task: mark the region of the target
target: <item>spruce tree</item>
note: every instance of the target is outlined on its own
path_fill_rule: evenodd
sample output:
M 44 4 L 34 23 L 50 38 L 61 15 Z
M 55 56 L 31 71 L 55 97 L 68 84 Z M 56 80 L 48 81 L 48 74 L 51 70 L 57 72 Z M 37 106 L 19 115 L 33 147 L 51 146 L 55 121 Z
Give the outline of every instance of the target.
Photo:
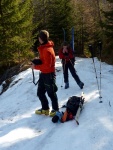
M 50 33 L 50 39 L 52 39 L 54 41 L 55 45 L 60 45 L 63 41 L 64 40 L 63 29 L 65 29 L 66 33 L 66 40 L 69 41 L 70 41 L 70 31 L 73 26 L 72 13 L 71 15 L 72 10 L 71 1 L 67 0 L 54 0 L 56 1 L 50 0 L 42 0 L 38 1 L 34 1 L 35 5 L 35 12 L 34 21 L 35 25 L 37 24 L 36 30 L 35 30 L 34 34 L 38 34 L 37 30 L 38 31 L 42 29 L 45 29 L 49 31 Z
M 53 2 L 49 5 L 50 9 L 49 7 L 51 13 L 48 21 L 48 27 L 50 31 L 52 34 L 52 39 L 58 44 L 62 42 L 63 42 L 64 39 L 63 30 L 65 30 L 65 40 L 69 42 L 70 40 L 71 29 L 73 26 L 72 14 L 72 10 L 71 1 L 65 0 L 57 0 Z
M 33 26 L 32 27 L 33 9 L 32 0 L 24 0 L 26 1 L 18 0 L 4 0 L 0 0 L 0 40 L 0 59 L 2 62 L 1 66 L 3 63 L 10 66 L 11 64 L 11 62 L 13 62 L 16 60 L 21 60 L 21 56 L 23 58 L 24 55 L 27 55 L 27 51 L 31 44 L 31 34 Z
M 113 38 L 113 0 L 106 0 L 110 3 L 109 7 L 110 5 L 109 11 L 105 11 L 104 14 L 105 18 L 105 22 L 103 23 L 103 27 L 106 35 L 109 40 L 112 40 Z M 112 44 L 113 46 L 113 41 L 111 42 Z

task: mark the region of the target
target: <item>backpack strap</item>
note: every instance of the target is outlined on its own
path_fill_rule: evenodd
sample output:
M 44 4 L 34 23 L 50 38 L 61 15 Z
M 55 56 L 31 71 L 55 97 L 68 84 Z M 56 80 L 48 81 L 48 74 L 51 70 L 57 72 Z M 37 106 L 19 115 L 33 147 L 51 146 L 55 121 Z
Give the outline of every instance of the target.
M 82 108 L 79 104 L 79 107 L 76 114 L 75 119 L 75 120 L 77 124 L 78 126 L 79 124 L 79 122 L 78 121 L 80 113 L 82 109 Z
M 79 124 L 78 120 L 83 107 L 84 99 L 82 95 L 81 98 L 81 99 L 78 110 L 77 111 L 75 118 L 75 120 L 77 124 L 78 126 Z

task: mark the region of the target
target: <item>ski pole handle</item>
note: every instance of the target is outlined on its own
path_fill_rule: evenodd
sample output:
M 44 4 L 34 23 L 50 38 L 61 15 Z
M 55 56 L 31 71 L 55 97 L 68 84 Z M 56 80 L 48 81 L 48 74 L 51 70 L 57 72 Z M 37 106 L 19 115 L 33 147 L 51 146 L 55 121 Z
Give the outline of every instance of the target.
M 100 41 L 99 40 L 98 45 L 100 52 L 102 51 L 102 42 Z
M 89 50 L 91 54 L 92 59 L 94 56 L 93 48 L 91 44 L 89 46 Z

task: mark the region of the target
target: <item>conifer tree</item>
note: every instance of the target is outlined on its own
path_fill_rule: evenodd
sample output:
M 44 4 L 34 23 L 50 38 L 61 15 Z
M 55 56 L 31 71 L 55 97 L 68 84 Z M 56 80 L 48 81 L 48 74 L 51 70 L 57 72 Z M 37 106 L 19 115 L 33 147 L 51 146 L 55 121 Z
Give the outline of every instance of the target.
M 69 41 L 70 39 L 70 31 L 73 26 L 73 21 L 71 15 L 72 17 L 71 11 L 72 13 L 71 1 L 67 0 L 54 0 L 56 1 L 50 0 L 42 0 L 38 1 L 35 1 L 35 14 L 34 18 L 35 26 L 37 23 L 37 26 L 35 32 L 36 34 L 39 30 L 43 29 L 47 29 L 50 33 L 50 38 L 55 42 L 55 46 L 57 43 L 59 46 L 64 39 L 63 30 L 64 28 L 66 32 L 66 40 Z
M 52 38 L 55 42 L 59 43 L 63 42 L 64 38 L 63 31 L 64 28 L 65 32 L 65 40 L 69 42 L 70 40 L 70 36 L 71 32 L 70 31 L 73 26 L 72 14 L 72 10 L 71 1 L 65 0 L 57 0 L 53 2 L 52 2 L 49 9 L 50 9 L 51 13 L 48 21 L 48 27 L 50 31 L 52 34 Z
M 23 55 L 27 54 L 26 49 L 27 51 L 31 44 L 31 32 L 33 27 L 32 25 L 33 11 L 32 0 L 24 0 L 26 1 L 18 0 L 4 0 L 0 0 L 0 39 L 0 58 L 2 61 L 4 63 L 10 66 L 10 62 L 13 62 L 15 58 L 18 62 L 18 57 L 20 60 L 22 56 L 23 58 Z
M 110 3 L 109 8 L 110 6 L 109 11 L 104 12 L 105 20 L 104 26 L 105 30 L 105 32 L 108 38 L 109 37 L 111 39 L 113 39 L 113 0 L 106 0 Z

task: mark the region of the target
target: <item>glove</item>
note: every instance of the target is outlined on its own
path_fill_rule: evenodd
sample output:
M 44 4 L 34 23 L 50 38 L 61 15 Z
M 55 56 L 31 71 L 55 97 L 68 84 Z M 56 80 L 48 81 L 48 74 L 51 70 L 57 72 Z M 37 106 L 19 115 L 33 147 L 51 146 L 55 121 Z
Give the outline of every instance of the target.
M 67 58 L 69 55 L 66 51 L 65 53 L 62 54 Z
M 43 62 L 39 59 L 35 59 L 31 61 L 34 65 L 41 65 L 42 63 Z

